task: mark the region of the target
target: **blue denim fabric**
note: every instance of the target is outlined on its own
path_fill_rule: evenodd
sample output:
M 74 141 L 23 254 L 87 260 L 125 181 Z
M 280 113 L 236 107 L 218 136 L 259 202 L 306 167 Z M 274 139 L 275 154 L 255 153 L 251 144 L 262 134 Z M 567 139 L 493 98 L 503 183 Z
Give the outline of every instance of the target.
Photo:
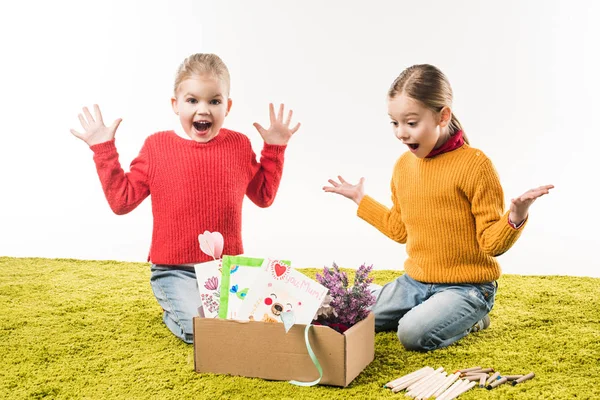
M 197 284 L 196 277 L 193 267 L 183 267 L 160 265 L 152 265 L 150 282 L 154 294 L 159 304 L 163 309 L 163 321 L 170 331 L 178 338 L 189 344 L 193 343 L 193 329 L 192 318 L 198 315 L 198 309 L 201 305 L 201 301 Z
M 371 285 L 371 290 L 377 299 L 372 309 L 375 317 L 375 328 L 376 332 L 396 330 L 399 339 L 407 350 L 428 351 L 448 346 L 467 335 L 475 324 L 492 310 L 497 289 L 497 281 L 480 284 L 430 284 L 419 282 L 411 278 L 406 273 L 395 280 L 378 289 L 376 285 Z

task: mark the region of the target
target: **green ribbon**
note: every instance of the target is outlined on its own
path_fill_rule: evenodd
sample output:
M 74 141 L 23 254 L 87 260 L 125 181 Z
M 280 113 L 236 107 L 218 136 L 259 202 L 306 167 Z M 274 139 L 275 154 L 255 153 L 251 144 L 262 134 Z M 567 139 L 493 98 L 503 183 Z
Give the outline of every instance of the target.
M 305 334 L 304 334 L 306 346 L 310 357 L 312 361 L 317 369 L 319 373 L 319 378 L 311 382 L 303 382 L 292 380 L 288 382 L 298 386 L 313 386 L 318 384 L 322 378 L 323 374 L 323 370 L 317 358 L 310 345 L 308 334 L 309 330 L 312 326 L 312 324 L 307 324 L 305 330 Z

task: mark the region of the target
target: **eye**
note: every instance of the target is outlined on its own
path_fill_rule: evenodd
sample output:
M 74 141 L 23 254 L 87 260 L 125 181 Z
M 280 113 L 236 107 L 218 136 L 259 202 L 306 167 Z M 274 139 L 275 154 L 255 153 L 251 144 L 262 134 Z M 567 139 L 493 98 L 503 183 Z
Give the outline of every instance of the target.
M 394 121 L 389 122 L 395 127 L 399 126 L 398 125 L 398 122 Z
M 222 103 L 221 100 L 217 99 L 212 99 L 214 100 L 211 100 L 210 104 L 213 105 L 218 105 Z
M 197 100 L 193 98 L 189 98 L 185 101 L 192 104 L 194 104 L 198 101 Z
M 415 127 L 417 124 L 417 122 L 408 122 L 407 124 L 412 127 Z

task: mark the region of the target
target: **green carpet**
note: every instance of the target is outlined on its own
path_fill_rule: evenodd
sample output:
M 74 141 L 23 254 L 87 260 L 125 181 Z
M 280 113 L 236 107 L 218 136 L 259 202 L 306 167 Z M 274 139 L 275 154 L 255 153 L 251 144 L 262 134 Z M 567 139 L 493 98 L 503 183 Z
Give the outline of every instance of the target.
M 597 398 L 600 394 L 600 279 L 571 277 L 540 277 L 508 275 L 502 277 L 489 329 L 470 335 L 449 348 L 427 353 L 407 352 L 392 333 L 376 334 L 375 361 L 345 389 L 322 386 L 306 388 L 292 386 L 288 383 L 194 373 L 193 347 L 178 340 L 162 324 L 161 311 L 151 293 L 148 264 L 105 261 L 0 257 L 0 399 L 43 398 L 135 399 L 140 398 L 172 399 L 191 398 L 302 398 L 404 398 L 404 394 L 393 394 L 381 386 L 388 381 L 425 366 L 444 367 L 447 371 L 474 366 L 492 367 L 505 374 L 536 373 L 535 379 L 514 387 L 505 385 L 493 390 L 473 389 L 459 398 L 464 399 L 547 399 Z M 391 271 L 375 271 L 375 282 L 383 284 L 398 275 Z M 302 270 L 313 278 L 316 270 Z

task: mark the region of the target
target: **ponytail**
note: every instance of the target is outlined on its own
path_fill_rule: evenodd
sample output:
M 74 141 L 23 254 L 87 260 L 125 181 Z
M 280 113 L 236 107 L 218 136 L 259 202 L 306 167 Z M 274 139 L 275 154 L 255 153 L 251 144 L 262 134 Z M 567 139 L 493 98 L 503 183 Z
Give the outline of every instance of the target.
M 463 129 L 461 124 L 453 112 L 452 115 L 451 120 L 449 126 L 451 136 L 452 135 L 456 134 L 457 132 L 462 130 L 463 131 L 462 136 L 465 143 L 470 144 L 468 139 Z

